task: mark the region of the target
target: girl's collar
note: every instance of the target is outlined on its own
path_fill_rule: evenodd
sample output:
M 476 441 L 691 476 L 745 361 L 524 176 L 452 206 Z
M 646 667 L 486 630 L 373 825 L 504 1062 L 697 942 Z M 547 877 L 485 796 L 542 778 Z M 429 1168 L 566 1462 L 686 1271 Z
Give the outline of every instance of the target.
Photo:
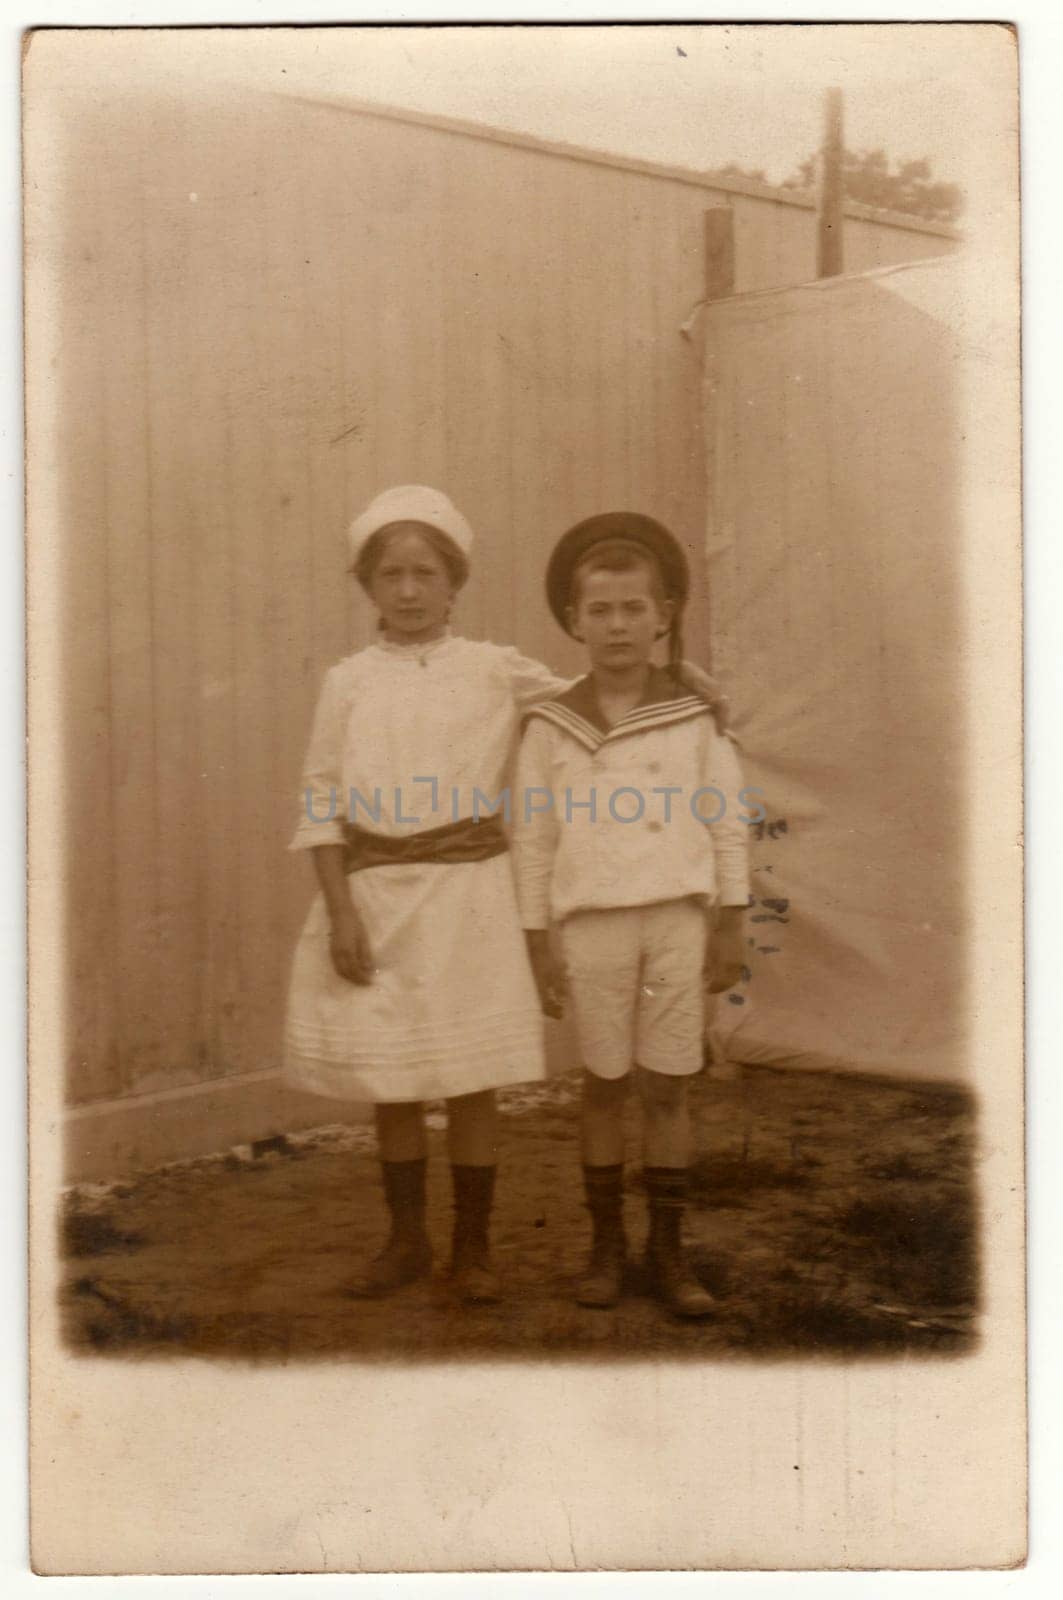
M 441 635 L 429 641 L 404 643 L 389 640 L 380 635 L 376 641 L 377 648 L 390 655 L 417 661 L 422 665 L 426 665 L 428 660 L 452 641 L 455 637 L 448 626 Z

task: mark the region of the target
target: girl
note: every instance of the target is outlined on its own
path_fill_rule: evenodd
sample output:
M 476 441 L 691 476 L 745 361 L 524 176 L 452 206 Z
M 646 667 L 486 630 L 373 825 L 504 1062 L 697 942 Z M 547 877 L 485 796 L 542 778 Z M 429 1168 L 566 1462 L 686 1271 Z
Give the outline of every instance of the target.
M 329 669 L 316 710 L 303 783 L 304 810 L 291 848 L 311 850 L 319 889 L 296 949 L 288 1003 L 284 1074 L 295 1086 L 335 1098 L 373 1101 L 391 1233 L 383 1249 L 351 1288 L 359 1295 L 384 1295 L 430 1273 L 432 1253 L 426 1227 L 426 1141 L 422 1102 L 445 1098 L 454 1202 L 452 1277 L 459 1297 L 468 1302 L 494 1302 L 501 1292 L 488 1252 L 488 1224 L 495 1184 L 497 1131 L 495 1088 L 545 1076 L 540 1005 L 524 946 L 500 814 L 490 814 L 503 788 L 523 709 L 569 687 L 546 668 L 508 647 L 456 637 L 448 627 L 453 601 L 467 578 L 473 530 L 444 494 L 422 486 L 402 486 L 379 494 L 348 530 L 352 569 L 379 613 L 379 640 Z M 709 698 L 710 680 L 684 666 L 684 673 Z

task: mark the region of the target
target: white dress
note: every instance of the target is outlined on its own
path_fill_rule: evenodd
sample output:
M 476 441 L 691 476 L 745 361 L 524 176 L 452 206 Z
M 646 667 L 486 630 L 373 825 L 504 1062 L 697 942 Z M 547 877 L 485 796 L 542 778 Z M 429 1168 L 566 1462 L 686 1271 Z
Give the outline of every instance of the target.
M 329 955 L 329 920 L 323 897 L 317 894 L 295 951 L 288 1001 L 284 1077 L 294 1086 L 334 1098 L 391 1102 L 444 1098 L 544 1077 L 541 1013 L 518 915 L 509 854 L 483 861 L 458 864 L 425 863 L 375 866 L 351 874 L 348 886 L 367 930 L 375 972 L 371 984 L 357 986 L 336 975 Z M 563 690 L 568 683 L 511 648 L 449 636 L 425 646 L 372 645 L 335 665 L 326 675 L 314 720 L 302 788 L 301 814 L 292 849 L 343 842 L 343 821 L 395 838 L 489 812 L 506 788 L 522 709 Z

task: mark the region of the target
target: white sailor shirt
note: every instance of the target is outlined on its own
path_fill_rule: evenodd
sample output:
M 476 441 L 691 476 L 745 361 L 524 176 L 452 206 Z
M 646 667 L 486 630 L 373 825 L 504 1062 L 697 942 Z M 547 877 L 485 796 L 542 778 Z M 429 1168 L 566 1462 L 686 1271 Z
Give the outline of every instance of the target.
M 653 668 L 642 701 L 611 727 L 603 717 L 591 676 L 529 711 L 518 760 L 512 812 L 512 842 L 521 922 L 526 929 L 540 929 L 577 911 L 635 906 L 694 896 L 726 907 L 749 903 L 748 828 L 757 807 L 747 796 L 732 739 L 717 732 L 710 709 L 662 670 Z

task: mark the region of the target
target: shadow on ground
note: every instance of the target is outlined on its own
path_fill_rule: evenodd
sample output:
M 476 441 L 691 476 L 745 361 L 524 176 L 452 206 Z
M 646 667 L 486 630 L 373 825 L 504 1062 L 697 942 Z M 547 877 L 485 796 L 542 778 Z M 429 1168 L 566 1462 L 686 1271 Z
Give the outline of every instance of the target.
M 700 1275 L 720 1300 L 720 1314 L 707 1323 L 679 1324 L 646 1296 L 636 1267 L 625 1299 L 613 1312 L 584 1311 L 572 1302 L 572 1284 L 584 1256 L 587 1226 L 578 1182 L 575 1078 L 507 1093 L 495 1240 L 509 1295 L 502 1306 L 470 1310 L 452 1304 L 443 1274 L 450 1202 L 440 1117 L 432 1117 L 431 1225 L 442 1263 L 436 1278 L 384 1302 L 354 1301 L 343 1292 L 352 1270 L 379 1245 L 384 1219 L 370 1134 L 363 1128 L 329 1128 L 291 1141 L 281 1136 L 221 1157 L 174 1166 L 104 1190 L 70 1192 L 61 1222 L 67 1271 L 62 1300 L 67 1340 L 80 1351 L 116 1356 L 196 1355 L 263 1362 L 313 1358 L 626 1357 L 650 1355 L 769 1358 L 961 1354 L 973 1348 L 978 1280 L 972 1100 L 960 1089 L 747 1067 L 735 1082 L 699 1077 L 694 1086 L 698 1157 L 686 1231 Z M 627 1212 L 633 1236 L 640 1242 L 645 1223 L 640 1175 L 632 1161 Z M 638 1149 L 634 1105 L 628 1149 Z

